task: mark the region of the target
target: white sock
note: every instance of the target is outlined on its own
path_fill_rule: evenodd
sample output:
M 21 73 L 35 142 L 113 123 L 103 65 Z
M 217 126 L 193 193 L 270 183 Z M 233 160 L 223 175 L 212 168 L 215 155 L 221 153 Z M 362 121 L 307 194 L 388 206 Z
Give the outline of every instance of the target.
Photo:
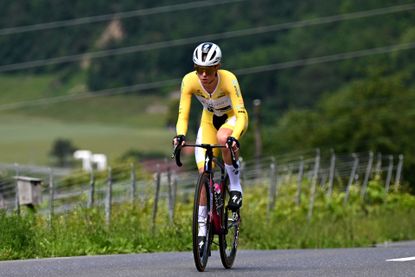
M 238 191 L 242 193 L 242 188 L 240 182 L 240 177 L 239 179 L 240 173 L 240 168 L 235 169 L 232 165 L 225 164 L 225 168 L 229 177 L 230 183 L 230 191 Z
M 198 236 L 206 236 L 206 228 L 207 210 L 207 206 L 199 206 L 198 217 L 199 230 L 198 231 Z

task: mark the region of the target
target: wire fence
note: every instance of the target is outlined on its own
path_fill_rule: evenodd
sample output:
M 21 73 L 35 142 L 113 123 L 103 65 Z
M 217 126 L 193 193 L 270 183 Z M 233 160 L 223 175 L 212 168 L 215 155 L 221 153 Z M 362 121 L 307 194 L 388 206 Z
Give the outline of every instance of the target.
M 75 173 L 68 170 L 31 166 L 0 164 L 0 208 L 10 212 L 15 211 L 20 212 L 20 207 L 24 205 L 36 212 L 48 216 L 64 213 L 80 207 L 101 209 L 105 211 L 107 224 L 111 222 L 111 212 L 113 205 L 129 202 L 133 204 L 143 204 L 152 201 L 153 209 L 153 222 L 155 222 L 161 200 L 167 203 L 170 221 L 174 219 L 176 201 L 187 201 L 194 192 L 194 187 L 198 177 L 197 169 L 192 168 L 180 169 L 171 160 L 158 163 L 151 173 L 146 173 L 134 164 L 121 165 L 102 172 L 93 171 L 88 173 L 82 172 Z M 359 186 L 362 200 L 364 200 L 368 184 L 375 176 L 382 181 L 387 194 L 391 189 L 399 190 L 402 179 L 403 155 L 386 155 L 370 153 L 337 154 L 333 152 L 323 155 L 318 150 L 286 155 L 265 157 L 255 160 L 241 161 L 241 180 L 244 187 L 259 185 L 269 186 L 268 205 L 268 212 L 274 207 L 283 186 L 297 184 L 297 189 L 293 198 L 298 206 L 301 202 L 304 184 L 308 185 L 309 195 L 309 218 L 312 218 L 316 189 L 323 190 L 329 198 L 334 190 L 345 192 L 344 204 L 347 204 L 351 186 Z

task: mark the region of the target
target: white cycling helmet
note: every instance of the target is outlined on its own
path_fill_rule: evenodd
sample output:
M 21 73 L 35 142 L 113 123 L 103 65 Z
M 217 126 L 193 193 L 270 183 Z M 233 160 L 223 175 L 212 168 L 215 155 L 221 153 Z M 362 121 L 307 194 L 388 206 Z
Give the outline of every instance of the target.
M 195 49 L 193 55 L 193 61 L 195 65 L 202 66 L 213 66 L 219 64 L 221 60 L 222 55 L 219 46 L 211 42 L 206 42 L 199 44 Z

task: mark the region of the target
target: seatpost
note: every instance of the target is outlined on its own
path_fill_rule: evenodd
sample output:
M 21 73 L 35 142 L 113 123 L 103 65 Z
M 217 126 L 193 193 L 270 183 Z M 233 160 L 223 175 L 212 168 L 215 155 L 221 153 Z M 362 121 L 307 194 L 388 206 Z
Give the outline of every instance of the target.
M 208 147 L 206 148 L 205 161 L 207 160 L 207 163 L 205 163 L 205 171 L 209 172 L 209 174 L 212 168 L 212 164 L 213 150 L 211 147 Z

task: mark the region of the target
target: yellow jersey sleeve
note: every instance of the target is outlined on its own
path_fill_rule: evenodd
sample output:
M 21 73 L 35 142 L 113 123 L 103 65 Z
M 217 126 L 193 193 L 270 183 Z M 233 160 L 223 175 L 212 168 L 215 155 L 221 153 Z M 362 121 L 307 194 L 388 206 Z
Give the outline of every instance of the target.
M 192 92 L 191 85 L 190 75 L 188 74 L 183 77 L 181 85 L 181 92 L 178 118 L 176 126 L 176 134 L 179 135 L 186 135 L 188 128 L 189 116 L 191 105 Z
M 248 115 L 244 105 L 244 103 L 240 88 L 238 81 L 236 77 L 232 72 L 226 71 L 227 79 L 227 85 L 229 93 L 229 96 L 231 100 L 232 106 L 233 111 L 236 117 L 236 124 L 234 128 L 231 136 L 236 137 L 234 138 L 239 139 L 244 131 L 248 125 Z

